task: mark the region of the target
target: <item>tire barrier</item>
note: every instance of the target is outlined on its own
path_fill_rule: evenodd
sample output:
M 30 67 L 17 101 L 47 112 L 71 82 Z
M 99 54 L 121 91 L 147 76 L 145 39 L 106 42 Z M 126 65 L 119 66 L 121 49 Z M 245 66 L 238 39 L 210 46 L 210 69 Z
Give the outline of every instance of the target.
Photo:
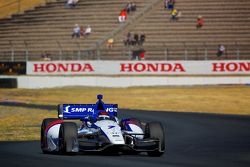
M 0 78 L 0 88 L 17 88 L 17 78 Z
M 26 73 L 26 62 L 0 62 L 0 75 L 25 75 Z

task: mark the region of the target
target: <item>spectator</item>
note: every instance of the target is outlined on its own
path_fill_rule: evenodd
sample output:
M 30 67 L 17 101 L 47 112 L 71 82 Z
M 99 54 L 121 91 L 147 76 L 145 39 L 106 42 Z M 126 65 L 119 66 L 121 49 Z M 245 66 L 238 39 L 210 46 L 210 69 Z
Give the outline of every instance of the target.
M 84 37 L 89 36 L 91 34 L 92 30 L 90 26 L 91 25 L 88 25 L 83 34 Z
M 75 7 L 79 0 L 68 0 L 66 4 L 66 7 L 71 8 L 75 8 Z
M 121 23 L 125 22 L 125 21 L 127 17 L 127 13 L 126 9 L 125 9 L 121 10 L 121 11 L 118 17 L 118 21 Z
M 202 28 L 204 24 L 204 20 L 202 16 L 200 14 L 197 18 L 196 27 L 198 29 Z
M 171 12 L 171 19 L 172 21 L 176 21 L 177 19 L 178 12 L 177 9 L 173 9 Z
M 179 20 L 182 16 L 182 12 L 179 10 L 177 13 L 176 20 Z
M 124 43 L 127 47 L 127 45 L 132 45 L 133 41 L 132 35 L 129 31 L 126 38 L 126 41 L 125 39 Z
M 167 3 L 167 9 L 172 11 L 174 8 L 175 1 L 173 0 L 168 0 Z
M 139 36 L 136 32 L 134 35 L 133 41 L 133 45 L 139 44 Z
M 80 36 L 80 28 L 78 24 L 75 24 L 75 27 L 73 29 L 72 38 L 76 37 L 77 38 L 81 37 Z
M 139 56 L 139 60 L 145 60 L 145 51 L 142 47 L 140 50 Z
M 169 0 L 164 0 L 164 9 L 167 9 L 168 8 L 168 4 Z
M 139 56 L 140 52 L 139 50 L 133 50 L 132 53 L 132 60 L 139 60 Z
M 143 45 L 144 41 L 145 43 L 145 38 L 146 38 L 145 34 L 141 34 L 139 40 L 139 45 Z
M 224 45 L 220 45 L 222 44 L 218 45 L 217 56 L 219 59 L 223 54 L 224 56 L 225 50 L 225 49 Z
M 84 36 L 84 34 L 85 30 L 83 26 L 80 26 L 80 36 Z
M 135 12 L 137 7 L 135 3 L 133 2 L 132 1 L 131 7 L 131 11 L 134 12 Z
M 132 60 L 144 60 L 145 58 L 145 50 L 143 48 L 139 48 L 141 49 L 135 50 L 132 52 Z
M 43 52 L 41 56 L 42 58 L 42 60 L 46 61 L 50 61 L 51 60 L 50 55 L 50 54 L 45 51 L 46 52 Z
M 107 41 L 107 46 L 110 50 L 111 49 L 113 48 L 114 40 L 113 38 L 109 38 Z
M 132 10 L 132 3 L 130 2 L 128 2 L 125 8 L 127 13 L 129 14 Z

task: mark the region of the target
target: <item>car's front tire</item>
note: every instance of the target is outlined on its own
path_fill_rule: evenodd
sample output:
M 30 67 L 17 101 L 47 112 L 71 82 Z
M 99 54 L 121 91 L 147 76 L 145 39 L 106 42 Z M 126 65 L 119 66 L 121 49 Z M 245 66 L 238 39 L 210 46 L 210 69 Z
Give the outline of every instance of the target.
M 47 118 L 43 120 L 41 127 L 41 131 L 40 140 L 42 152 L 45 154 L 50 153 L 48 150 L 47 145 L 47 141 L 46 130 L 51 123 L 61 120 L 57 118 Z
M 75 153 L 79 151 L 79 146 L 77 136 L 77 127 L 76 123 L 72 122 L 63 122 L 61 125 L 59 132 L 59 152 L 62 154 L 70 154 Z
M 157 150 L 153 151 L 149 151 L 147 152 L 149 156 L 153 156 L 158 157 L 164 154 L 165 148 L 165 136 L 163 127 L 161 123 L 159 122 L 149 122 L 151 123 L 147 123 L 145 129 L 145 133 L 146 137 L 153 139 L 155 139 L 159 140 L 159 145 Z

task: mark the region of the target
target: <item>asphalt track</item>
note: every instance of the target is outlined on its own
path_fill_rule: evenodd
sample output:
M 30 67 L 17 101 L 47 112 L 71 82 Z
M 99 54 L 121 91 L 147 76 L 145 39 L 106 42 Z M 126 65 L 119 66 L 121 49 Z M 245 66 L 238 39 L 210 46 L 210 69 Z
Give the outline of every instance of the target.
M 166 142 L 167 149 L 165 154 L 161 157 L 149 157 L 145 154 L 133 155 L 102 155 L 84 154 L 71 156 L 53 155 L 43 155 L 40 149 L 40 144 L 38 141 L 18 142 L 0 142 L 0 167 L 37 167 L 54 166 L 67 167 L 74 166 L 95 167 L 99 166 L 114 167 L 250 167 L 250 117 L 240 116 L 233 116 L 187 113 L 160 112 L 140 111 L 120 110 L 120 117 L 136 117 L 146 121 L 161 121 L 165 128 Z

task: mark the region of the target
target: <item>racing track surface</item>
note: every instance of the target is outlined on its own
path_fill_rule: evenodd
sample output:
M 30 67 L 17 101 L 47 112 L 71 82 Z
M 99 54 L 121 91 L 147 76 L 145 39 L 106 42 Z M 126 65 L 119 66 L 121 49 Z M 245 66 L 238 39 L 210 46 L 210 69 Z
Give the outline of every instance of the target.
M 19 142 L 0 142 L 0 167 L 37 167 L 54 166 L 67 167 L 71 166 L 78 167 L 95 167 L 99 166 L 114 167 L 250 167 L 250 117 L 201 114 L 189 113 L 156 112 L 144 111 L 139 111 L 119 110 L 120 117 L 136 117 L 148 121 L 152 121 L 156 120 L 161 121 L 166 129 L 166 141 L 167 149 L 165 154 L 161 157 L 149 157 L 145 154 L 135 155 L 99 155 L 85 154 L 72 156 L 52 155 L 45 155 L 41 153 L 39 141 Z

